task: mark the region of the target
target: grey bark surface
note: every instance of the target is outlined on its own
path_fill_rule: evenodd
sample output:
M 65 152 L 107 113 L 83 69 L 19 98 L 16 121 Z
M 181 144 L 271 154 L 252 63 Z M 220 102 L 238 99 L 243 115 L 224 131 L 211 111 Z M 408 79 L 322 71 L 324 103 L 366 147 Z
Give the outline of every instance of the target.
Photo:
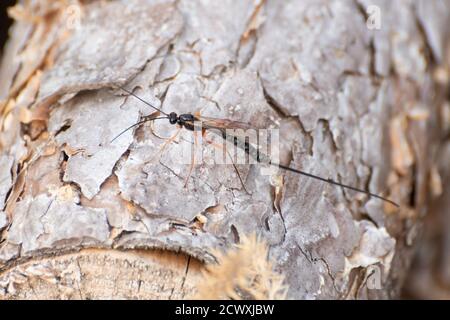
M 226 250 L 243 235 L 257 232 L 270 246 L 270 256 L 289 286 L 289 299 L 370 299 L 398 297 L 416 247 L 423 220 L 430 206 L 430 177 L 440 177 L 435 165 L 445 131 L 442 125 L 448 82 L 450 1 L 442 1 L 280 1 L 181 1 L 147 0 L 80 3 L 81 21 L 75 28 L 68 24 L 67 8 L 53 7 L 49 1 L 31 1 L 31 11 L 44 18 L 36 22 L 18 20 L 13 27 L 0 71 L 0 97 L 2 114 L 0 144 L 0 298 L 182 298 L 194 292 L 201 263 L 214 261 L 213 249 Z M 109 143 L 121 130 L 155 111 L 114 87 L 119 83 L 166 112 L 183 113 L 201 111 L 202 115 L 244 121 L 261 128 L 280 127 L 281 162 L 303 170 L 390 197 L 401 205 L 400 210 L 375 199 L 290 173 L 278 172 L 283 181 L 280 194 L 275 184 L 254 165 L 237 165 L 245 190 L 232 166 L 197 164 L 186 188 L 182 188 L 189 166 L 176 160 L 191 133 L 182 130 L 178 143 L 171 143 L 160 155 L 158 150 L 176 129 L 162 121 L 126 133 L 113 144 Z M 366 7 L 377 4 L 381 13 L 381 30 L 368 30 Z M 372 270 L 380 270 L 379 287 L 371 286 Z M 173 252 L 174 257 L 163 259 L 165 253 L 150 255 L 155 249 Z M 205 222 L 200 228 L 196 222 L 200 215 Z

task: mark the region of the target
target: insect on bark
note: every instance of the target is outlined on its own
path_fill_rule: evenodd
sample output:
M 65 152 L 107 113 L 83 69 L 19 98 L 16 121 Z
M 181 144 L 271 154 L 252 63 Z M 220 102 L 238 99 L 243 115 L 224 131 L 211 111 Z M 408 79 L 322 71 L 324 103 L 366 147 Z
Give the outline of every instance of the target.
M 144 116 L 142 120 L 128 127 L 118 134 L 111 142 L 112 143 L 127 131 L 144 123 L 151 121 L 162 119 L 168 119 L 171 125 L 178 125 L 180 130 L 183 128 L 190 131 L 202 131 L 202 135 L 208 130 L 220 135 L 226 141 L 230 142 L 237 147 L 245 151 L 245 153 L 254 159 L 259 163 L 265 164 L 327 183 L 360 193 L 368 195 L 370 197 L 376 198 L 389 203 L 397 207 L 400 205 L 389 199 L 362 189 L 361 189 L 310 173 L 274 162 L 268 156 L 261 152 L 246 140 L 231 134 L 226 129 L 243 129 L 245 130 L 253 128 L 250 124 L 231 120 L 205 117 L 188 113 L 179 115 L 174 112 L 167 113 L 147 102 L 129 90 L 122 86 L 117 86 L 122 90 L 165 116 Z M 192 163 L 187 179 L 189 179 L 194 163 Z M 165 145 L 171 142 L 178 133 L 167 141 Z

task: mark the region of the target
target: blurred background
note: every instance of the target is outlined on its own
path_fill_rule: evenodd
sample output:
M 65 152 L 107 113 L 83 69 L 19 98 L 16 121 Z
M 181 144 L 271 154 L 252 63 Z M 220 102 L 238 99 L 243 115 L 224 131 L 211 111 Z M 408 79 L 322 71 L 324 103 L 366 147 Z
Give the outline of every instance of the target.
M 0 54 L 4 53 L 3 52 L 4 42 L 5 44 L 8 34 L 8 30 L 11 24 L 12 24 L 12 20 L 8 17 L 7 12 L 7 8 L 15 4 L 15 0 L 2 0 L 0 3 L 0 47 L 1 49 Z

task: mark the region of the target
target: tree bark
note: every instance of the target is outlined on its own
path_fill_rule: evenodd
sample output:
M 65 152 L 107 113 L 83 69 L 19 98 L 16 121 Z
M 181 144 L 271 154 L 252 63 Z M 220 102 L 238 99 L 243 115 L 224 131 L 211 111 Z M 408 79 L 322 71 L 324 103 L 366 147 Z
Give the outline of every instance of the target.
M 203 264 L 215 262 L 217 250 L 227 250 L 248 234 L 257 233 L 269 246 L 269 258 L 288 285 L 288 299 L 373 299 L 398 297 L 407 273 L 431 202 L 442 193 L 438 160 L 450 122 L 448 117 L 449 1 L 305 1 L 195 1 L 138 0 L 132 1 L 28 1 L 10 12 L 16 18 L 0 69 L 0 210 L 0 295 L 1 299 L 26 298 L 145 298 L 180 299 L 194 295 L 200 279 Z M 399 209 L 382 201 L 291 173 L 279 172 L 270 177 L 261 172 L 258 165 L 235 165 L 217 165 L 202 163 L 196 165 L 185 189 L 184 182 L 190 166 L 178 160 L 184 143 L 193 136 L 183 129 L 177 140 L 158 152 L 176 128 L 163 121 L 148 123 L 110 143 L 119 132 L 155 110 L 116 88 L 122 85 L 166 112 L 192 113 L 247 122 L 259 128 L 279 127 L 281 163 L 389 197 L 401 205 Z

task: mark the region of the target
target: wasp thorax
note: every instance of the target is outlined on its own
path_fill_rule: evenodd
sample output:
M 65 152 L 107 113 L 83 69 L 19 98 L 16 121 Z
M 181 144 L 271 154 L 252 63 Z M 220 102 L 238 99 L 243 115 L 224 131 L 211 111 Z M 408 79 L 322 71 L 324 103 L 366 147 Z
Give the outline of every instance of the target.
M 179 117 L 179 123 L 182 124 L 187 123 L 185 122 L 191 123 L 195 121 L 195 119 L 193 115 L 191 114 L 181 114 Z

